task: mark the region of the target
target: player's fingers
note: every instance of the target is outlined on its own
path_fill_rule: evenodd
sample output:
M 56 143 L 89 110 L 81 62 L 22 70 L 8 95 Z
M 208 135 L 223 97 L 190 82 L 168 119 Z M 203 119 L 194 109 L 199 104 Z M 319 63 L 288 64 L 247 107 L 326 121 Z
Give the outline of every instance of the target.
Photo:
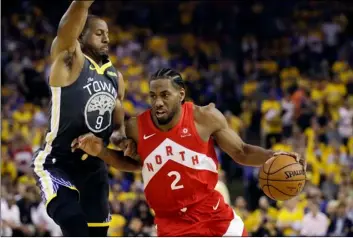
M 79 149 L 79 145 L 77 144 L 75 145 L 72 147 L 71 146 L 71 151 L 74 152 L 77 150 L 75 149 Z
M 132 153 L 131 148 L 127 147 L 124 151 L 124 156 L 128 156 L 131 157 Z
M 72 141 L 71 146 L 72 147 L 73 147 L 78 143 L 78 139 L 76 138 Z
M 72 141 L 71 146 L 71 151 L 74 152 L 78 147 L 78 139 L 76 138 Z
M 305 159 L 303 158 L 302 157 L 299 163 L 303 165 L 305 171 L 306 171 L 307 165 L 307 163 Z

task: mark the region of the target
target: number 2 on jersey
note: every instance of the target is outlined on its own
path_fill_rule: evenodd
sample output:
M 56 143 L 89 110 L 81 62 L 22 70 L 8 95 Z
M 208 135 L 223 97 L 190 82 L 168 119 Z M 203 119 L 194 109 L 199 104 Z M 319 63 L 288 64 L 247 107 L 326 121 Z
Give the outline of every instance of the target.
M 171 184 L 171 188 L 172 190 L 176 190 L 184 188 L 185 187 L 181 184 L 177 185 L 177 183 L 180 181 L 181 177 L 180 173 L 176 171 L 172 171 L 168 173 L 169 178 L 170 177 L 174 176 L 175 178 L 173 182 Z

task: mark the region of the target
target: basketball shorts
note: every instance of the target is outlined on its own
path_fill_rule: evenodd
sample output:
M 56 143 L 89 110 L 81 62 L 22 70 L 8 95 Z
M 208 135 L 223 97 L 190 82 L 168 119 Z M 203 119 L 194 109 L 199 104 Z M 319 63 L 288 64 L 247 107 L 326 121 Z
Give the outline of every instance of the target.
M 158 236 L 198 236 L 219 237 L 224 236 L 228 237 L 247 236 L 247 233 L 245 229 L 244 224 L 240 217 L 236 215 L 232 208 L 224 202 L 223 196 L 219 192 L 215 191 L 212 194 L 201 201 L 195 204 L 180 210 L 172 214 L 168 212 L 168 214 L 158 213 L 156 212 L 155 222 Z
M 109 198 L 109 187 L 108 172 L 106 166 L 103 161 L 94 161 L 94 163 L 90 163 L 89 160 L 98 160 L 97 158 L 89 157 L 78 165 L 58 164 L 51 164 L 39 166 L 34 166 L 34 173 L 39 189 L 40 187 L 42 199 L 46 206 L 49 214 L 53 214 L 56 212 L 50 210 L 51 208 L 51 203 L 61 203 L 55 199 L 65 199 L 65 197 L 57 196 L 59 190 L 64 187 L 68 188 L 77 193 L 77 199 L 85 215 L 89 227 L 104 227 L 109 226 L 110 221 Z M 53 207 L 61 207 L 59 206 L 52 206 Z

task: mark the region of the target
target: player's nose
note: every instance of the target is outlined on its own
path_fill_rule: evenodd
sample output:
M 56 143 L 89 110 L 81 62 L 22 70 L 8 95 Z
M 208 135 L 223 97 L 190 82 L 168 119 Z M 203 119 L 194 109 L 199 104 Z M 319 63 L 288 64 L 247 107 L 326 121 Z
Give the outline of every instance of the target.
M 110 40 L 109 42 L 109 36 L 107 35 L 103 35 L 102 38 L 102 43 L 107 44 L 109 44 Z
M 157 108 L 158 109 L 164 105 L 163 102 L 164 101 L 160 98 L 157 98 L 155 101 L 155 105 Z

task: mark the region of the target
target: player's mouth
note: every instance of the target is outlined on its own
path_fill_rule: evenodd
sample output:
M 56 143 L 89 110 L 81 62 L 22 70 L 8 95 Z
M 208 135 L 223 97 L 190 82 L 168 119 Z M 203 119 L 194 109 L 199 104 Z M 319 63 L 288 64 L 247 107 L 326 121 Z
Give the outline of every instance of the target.
M 100 49 L 103 51 L 107 52 L 109 49 L 109 47 L 108 46 L 104 46 Z
M 160 118 L 164 116 L 165 114 L 166 116 L 166 111 L 164 110 L 156 110 L 156 114 L 155 112 L 157 118 Z

